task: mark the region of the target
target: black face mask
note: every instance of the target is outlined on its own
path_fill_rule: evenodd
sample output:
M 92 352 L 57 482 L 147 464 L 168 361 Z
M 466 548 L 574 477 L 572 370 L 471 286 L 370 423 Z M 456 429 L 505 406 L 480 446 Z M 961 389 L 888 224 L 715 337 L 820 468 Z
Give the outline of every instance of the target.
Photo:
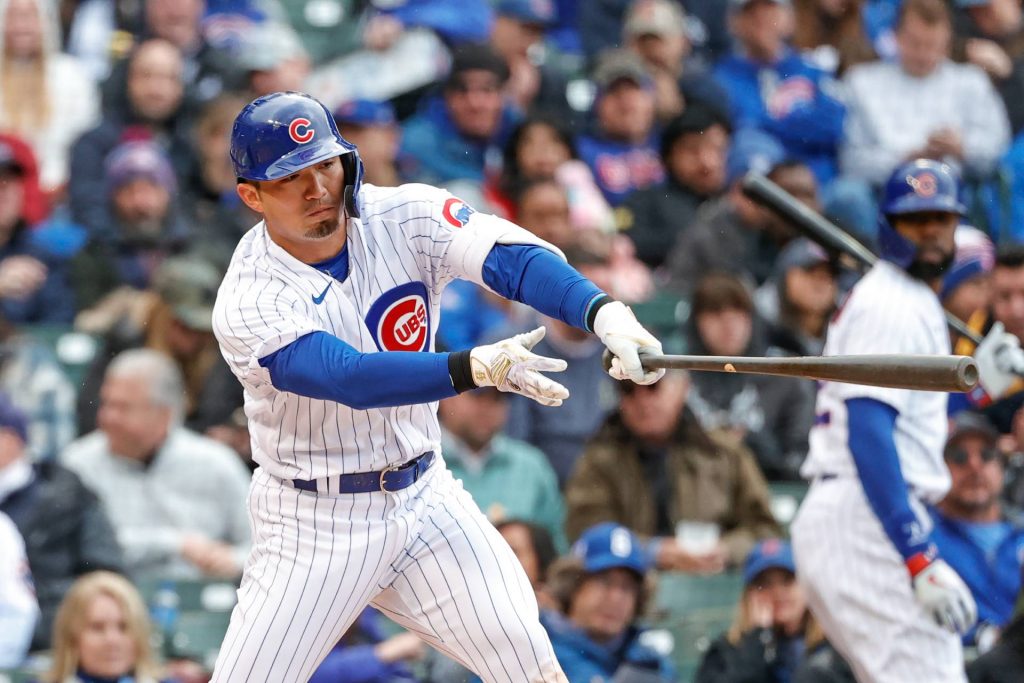
M 942 277 L 950 268 L 954 261 L 954 254 L 948 254 L 940 263 L 923 262 L 916 259 L 911 263 L 906 272 L 913 277 L 924 281 L 929 282 Z

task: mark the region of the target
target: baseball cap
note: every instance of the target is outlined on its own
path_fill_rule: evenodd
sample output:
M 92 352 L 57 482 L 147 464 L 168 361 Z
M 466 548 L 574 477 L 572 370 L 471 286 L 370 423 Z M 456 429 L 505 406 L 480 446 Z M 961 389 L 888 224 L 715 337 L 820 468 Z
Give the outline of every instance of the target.
M 727 185 L 731 185 L 747 173 L 753 171 L 764 174 L 786 159 L 786 154 L 784 148 L 773 136 L 752 128 L 745 128 L 738 131 L 733 135 L 730 148 L 727 157 L 726 167 Z
M 306 56 L 306 52 L 296 32 L 288 25 L 280 22 L 266 21 L 255 25 L 245 32 L 243 40 L 237 51 L 235 61 L 244 71 L 270 71 L 288 60 Z
M 600 57 L 593 75 L 593 80 L 598 89 L 599 94 L 605 92 L 615 83 L 622 80 L 629 80 L 642 87 L 646 87 L 651 84 L 651 77 L 640 57 L 630 51 L 621 49 L 615 49 L 606 52 Z
M 775 568 L 783 569 L 795 574 L 796 570 L 790 542 L 776 538 L 772 538 L 759 541 L 748 555 L 743 568 L 743 579 L 744 585 L 749 585 L 758 575 L 767 570 Z
M 148 141 L 129 141 L 121 144 L 111 152 L 106 161 L 106 176 L 110 189 L 114 190 L 131 181 L 140 178 L 149 180 L 173 193 L 177 183 L 169 159 L 164 151 L 155 143 Z
M 341 125 L 345 124 L 360 126 L 392 126 L 396 121 L 394 109 L 390 103 L 366 99 L 357 99 L 340 104 L 334 113 L 335 122 Z
M 730 10 L 739 10 L 743 9 L 754 2 L 761 1 L 759 0 L 729 0 L 729 4 Z M 785 6 L 790 6 L 790 0 L 767 0 L 774 3 Z
M 992 0 L 955 0 L 955 6 L 959 8 L 966 8 L 986 6 L 992 4 Z
M 504 59 L 489 45 L 485 43 L 465 44 L 458 47 L 453 51 L 451 67 L 449 75 L 445 85 L 446 89 L 458 87 L 461 83 L 460 77 L 465 71 L 480 70 L 487 71 L 495 74 L 502 83 L 508 80 L 510 74 L 508 66 Z
M 197 331 L 212 331 L 212 321 L 213 309 L 222 274 L 212 264 L 200 258 L 192 256 L 182 256 L 168 259 L 162 263 L 154 276 L 153 287 L 160 297 L 171 309 L 175 317 L 186 326 Z
M 953 444 L 962 437 L 968 435 L 975 435 L 983 437 L 991 446 L 1000 438 L 1000 433 L 988 417 L 983 414 L 969 410 L 957 412 L 952 418 L 947 439 L 947 447 Z
M 584 532 L 571 548 L 571 555 L 582 560 L 584 572 L 595 573 L 614 568 L 622 568 L 631 570 L 642 576 L 650 569 L 643 545 L 639 538 L 624 526 L 609 521 L 591 527 Z
M 11 402 L 8 396 L 4 393 L 0 393 L 0 428 L 10 429 L 20 438 L 22 442 L 27 442 L 28 438 L 28 419 L 25 413 Z
M 526 23 L 546 26 L 554 23 L 557 18 L 557 11 L 552 0 L 498 0 L 495 6 L 495 12 L 500 16 L 512 17 Z
M 626 15 L 624 31 L 627 36 L 655 35 L 660 36 L 677 36 L 686 34 L 685 15 L 681 5 L 671 0 L 638 0 L 629 7 Z
M 955 237 L 955 255 L 953 264 L 944 276 L 940 292 L 940 299 L 944 300 L 950 295 L 961 285 L 975 277 L 989 272 L 993 269 L 995 258 L 995 248 L 990 238 L 983 232 L 971 226 L 961 225 L 956 228 Z
M 800 268 L 804 269 L 823 264 L 827 264 L 831 262 L 829 255 L 820 245 L 806 238 L 798 238 L 793 240 L 782 250 L 777 258 L 775 266 L 776 273 L 780 275 L 794 268 Z

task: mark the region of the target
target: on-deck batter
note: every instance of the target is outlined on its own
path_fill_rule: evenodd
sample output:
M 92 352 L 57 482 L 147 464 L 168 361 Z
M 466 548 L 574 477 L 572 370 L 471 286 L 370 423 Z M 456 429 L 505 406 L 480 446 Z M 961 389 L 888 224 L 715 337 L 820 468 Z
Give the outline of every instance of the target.
M 508 221 L 479 213 L 445 191 L 422 185 L 381 188 L 363 184 L 358 151 L 340 136 L 328 111 L 315 99 L 296 93 L 278 93 L 254 100 L 238 115 L 232 133 L 232 157 L 242 200 L 265 218 L 241 239 L 218 295 L 213 325 L 224 356 L 243 386 L 257 469 L 249 497 L 253 542 L 234 612 L 214 672 L 213 681 L 305 681 L 368 602 L 489 681 L 565 681 L 538 617 L 533 590 L 511 550 L 443 465 L 436 412 L 439 399 L 479 386 L 495 386 L 555 406 L 569 395 L 563 387 L 540 373 L 565 369 L 564 362 L 531 354 L 544 329 L 464 352 L 433 353 L 441 291 L 452 278 L 466 278 L 566 322 L 595 332 L 615 356 L 610 374 L 644 383 L 656 381 L 664 372 L 643 372 L 638 349 L 661 346 L 621 303 L 612 300 L 565 263 L 558 250 Z
M 947 428 L 947 394 L 824 382 L 818 393 L 816 423 L 810 435 L 810 452 L 801 473 L 814 482 L 791 528 L 798 576 L 807 593 L 809 603 L 829 639 L 852 666 L 858 680 L 876 683 L 918 681 L 941 683 L 966 681 L 959 634 L 970 628 L 976 619 L 975 601 L 958 575 L 936 554 L 924 505 L 939 501 L 949 488 L 949 475 L 942 454 Z M 879 238 L 883 258 L 856 284 L 829 327 L 824 355 L 888 353 L 949 355 L 950 343 L 943 311 L 935 290 L 954 255 L 954 231 L 964 208 L 957 198 L 958 180 L 948 165 L 920 159 L 897 168 L 885 188 Z

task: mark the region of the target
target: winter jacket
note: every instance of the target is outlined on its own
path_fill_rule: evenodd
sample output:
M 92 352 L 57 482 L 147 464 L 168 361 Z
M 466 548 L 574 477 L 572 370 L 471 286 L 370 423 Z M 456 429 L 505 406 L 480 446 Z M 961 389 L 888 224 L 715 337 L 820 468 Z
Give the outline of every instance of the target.
M 670 177 L 667 181 L 656 186 L 636 191 L 626 199 L 619 214 L 624 216 L 621 228 L 634 244 L 638 258 L 652 268 L 660 267 L 665 261 L 678 239 L 695 221 L 699 208 L 708 198 L 681 185 Z
M 769 628 L 756 628 L 744 633 L 737 644 L 733 644 L 724 634 L 713 642 L 701 662 L 693 683 L 789 683 L 803 653 L 803 637 L 781 638 Z

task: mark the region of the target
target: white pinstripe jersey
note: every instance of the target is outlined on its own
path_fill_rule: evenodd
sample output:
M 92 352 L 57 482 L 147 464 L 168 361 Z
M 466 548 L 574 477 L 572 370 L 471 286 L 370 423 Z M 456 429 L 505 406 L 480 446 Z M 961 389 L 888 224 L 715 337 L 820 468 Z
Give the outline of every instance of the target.
M 894 438 L 904 478 L 917 496 L 931 502 L 939 500 L 949 488 L 950 478 L 942 455 L 947 433 L 947 393 L 915 391 L 829 382 L 820 385 L 817 398 L 815 427 L 811 430 L 809 454 L 801 473 L 808 478 L 826 474 L 856 477 L 856 468 L 848 447 L 848 424 L 845 400 L 858 397 L 875 398 L 899 410 Z M 951 349 L 944 314 L 936 294 L 924 283 L 889 262 L 880 261 L 855 286 L 828 329 L 824 355 L 891 354 L 925 354 L 950 355 Z
M 391 189 L 364 185 L 359 194 L 361 219 L 348 219 L 347 236 L 349 274 L 343 282 L 294 258 L 271 240 L 262 221 L 240 239 L 218 294 L 213 317 L 214 331 L 225 359 L 243 385 L 254 460 L 273 475 L 286 479 L 315 479 L 341 474 L 379 470 L 441 447 L 436 403 L 364 410 L 277 390 L 259 360 L 311 332 L 326 331 L 366 354 L 390 350 L 433 351 L 443 287 L 456 276 L 482 284 L 482 264 L 495 242 L 538 242 L 529 233 L 498 217 L 477 213 L 447 192 L 425 185 L 409 184 Z

